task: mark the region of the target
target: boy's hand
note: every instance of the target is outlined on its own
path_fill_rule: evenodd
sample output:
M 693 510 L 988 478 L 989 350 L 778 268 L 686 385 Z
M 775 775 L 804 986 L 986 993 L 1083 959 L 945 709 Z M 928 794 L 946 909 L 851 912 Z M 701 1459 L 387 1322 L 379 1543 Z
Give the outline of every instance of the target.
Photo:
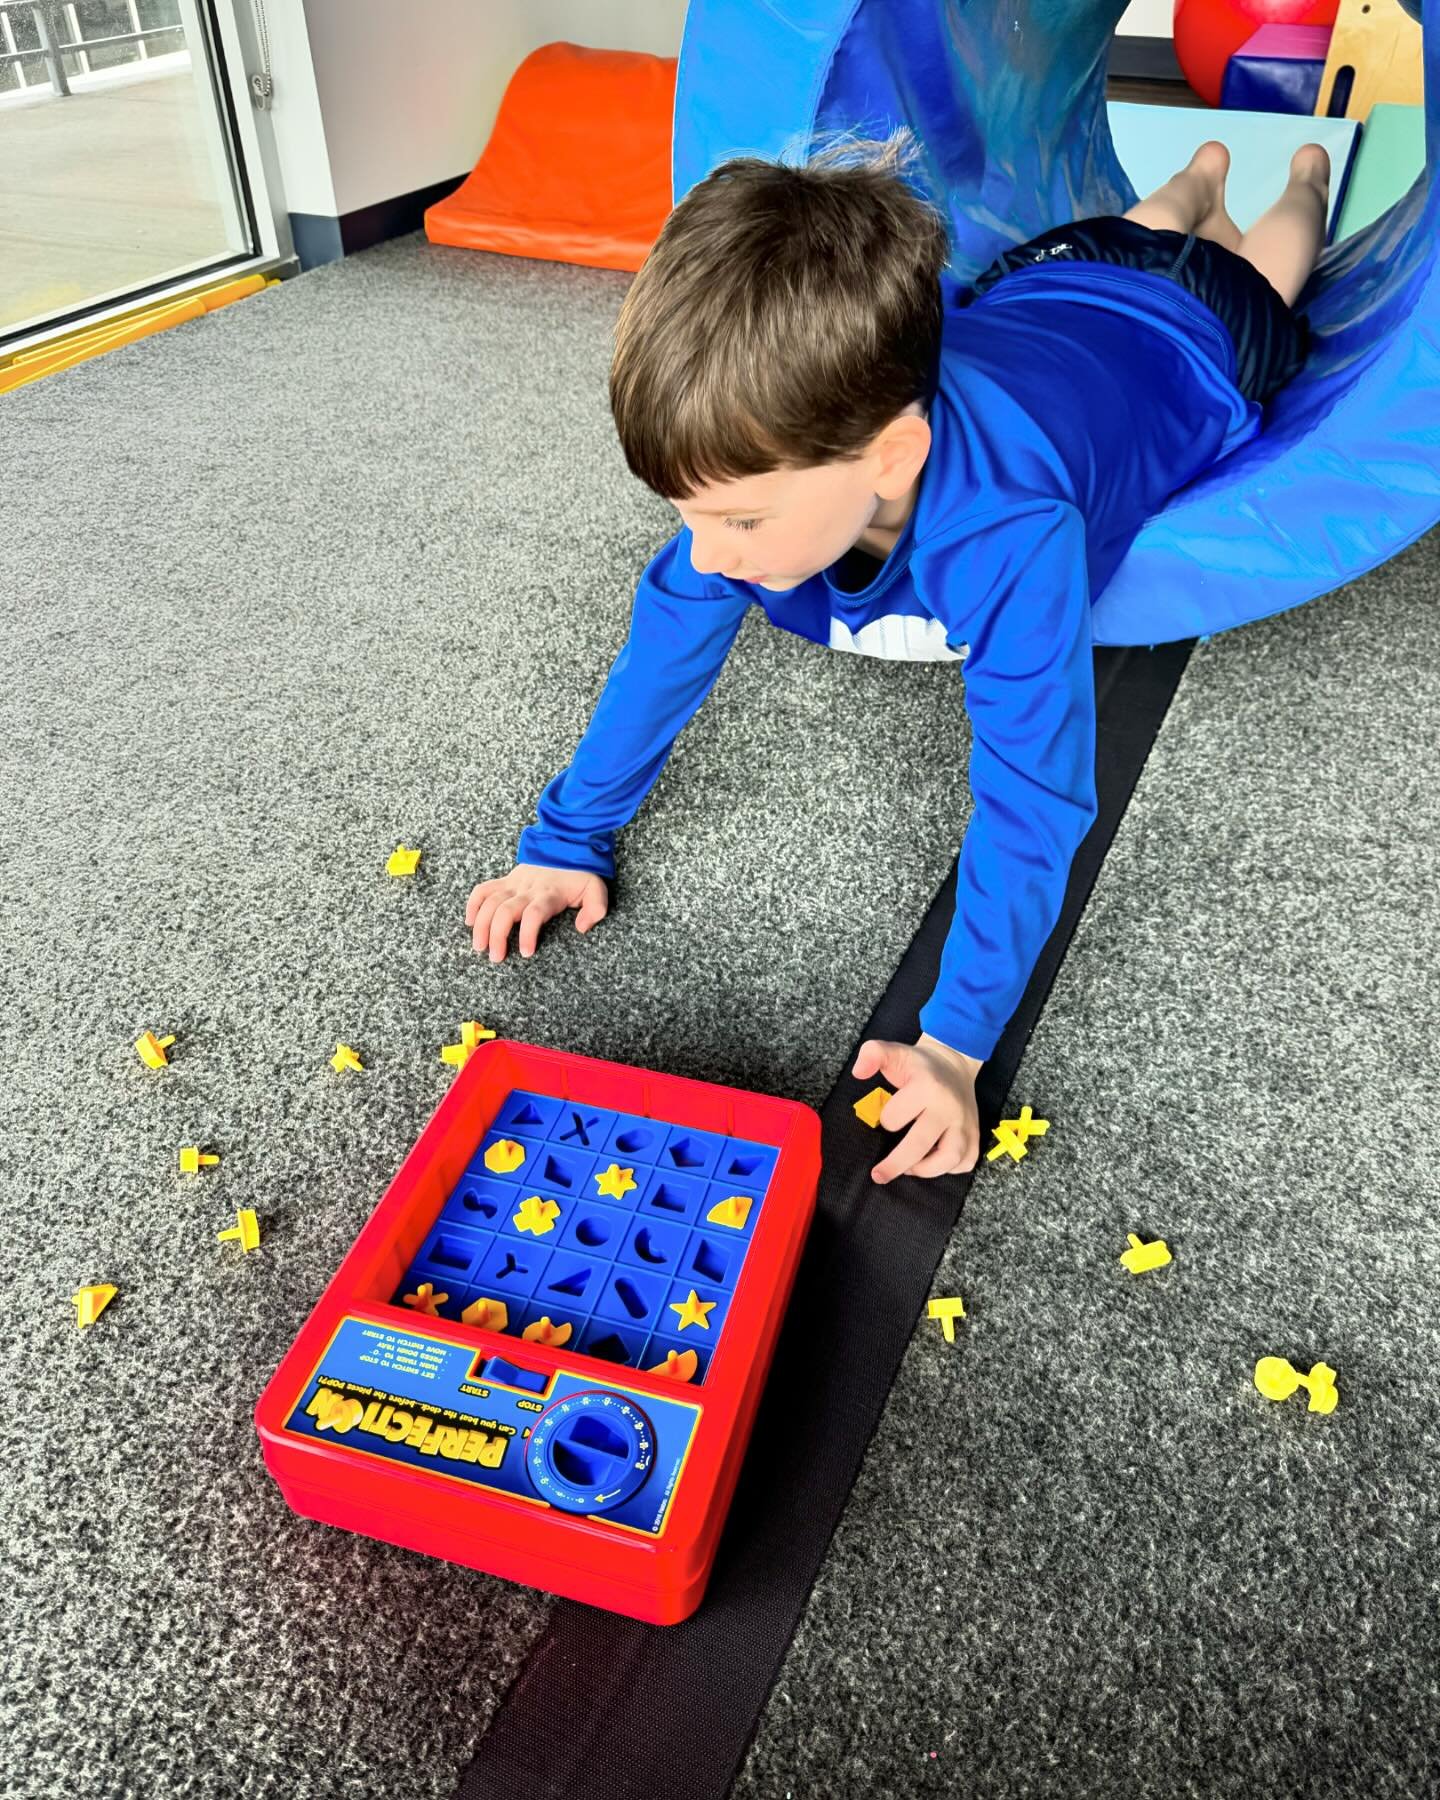
M 579 909 L 575 928 L 583 934 L 605 917 L 609 907 L 606 882 L 596 873 L 520 863 L 508 876 L 477 884 L 467 900 L 465 918 L 477 954 L 488 954 L 493 963 L 504 961 L 513 925 L 519 920 L 518 949 L 526 959 L 534 955 L 540 930 L 547 921 L 570 908 Z
M 896 1089 L 880 1115 L 880 1123 L 891 1132 L 911 1126 L 910 1131 L 872 1171 L 872 1179 L 881 1185 L 905 1172 L 922 1178 L 973 1170 L 979 1156 L 979 1123 L 973 1083 L 982 1064 L 923 1033 L 915 1045 L 873 1039 L 862 1044 L 852 1071 L 862 1081 L 878 1073 Z

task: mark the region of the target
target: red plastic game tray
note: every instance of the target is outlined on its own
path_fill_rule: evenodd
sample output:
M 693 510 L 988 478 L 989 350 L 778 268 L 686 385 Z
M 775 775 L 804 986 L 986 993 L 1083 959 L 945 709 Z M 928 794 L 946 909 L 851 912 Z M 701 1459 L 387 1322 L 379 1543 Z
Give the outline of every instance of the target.
M 292 1509 L 306 1516 L 654 1623 L 673 1623 L 693 1613 L 704 1592 L 814 1208 L 820 1161 L 818 1117 L 799 1103 L 499 1040 L 484 1044 L 464 1067 L 348 1253 L 262 1395 L 255 1415 L 267 1465 Z M 522 1338 L 517 1328 L 496 1331 L 404 1309 L 412 1269 L 500 1111 L 516 1090 L 659 1125 L 775 1148 L 775 1163 L 699 1381 L 683 1379 Z M 606 1512 L 585 1510 L 611 1498 L 582 1488 L 597 1468 L 621 1471 L 627 1498 Z M 508 1190 L 519 1201 L 532 1187 L 522 1174 Z

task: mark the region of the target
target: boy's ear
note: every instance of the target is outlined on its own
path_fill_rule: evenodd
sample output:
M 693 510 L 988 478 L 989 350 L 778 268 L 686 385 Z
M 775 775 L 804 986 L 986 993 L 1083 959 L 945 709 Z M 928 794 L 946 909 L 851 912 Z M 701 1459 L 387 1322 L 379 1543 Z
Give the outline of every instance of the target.
M 874 485 L 875 491 L 882 499 L 896 499 L 906 493 L 924 465 L 931 443 L 931 431 L 925 416 L 907 411 L 893 420 L 883 429 L 875 443 L 878 465 Z

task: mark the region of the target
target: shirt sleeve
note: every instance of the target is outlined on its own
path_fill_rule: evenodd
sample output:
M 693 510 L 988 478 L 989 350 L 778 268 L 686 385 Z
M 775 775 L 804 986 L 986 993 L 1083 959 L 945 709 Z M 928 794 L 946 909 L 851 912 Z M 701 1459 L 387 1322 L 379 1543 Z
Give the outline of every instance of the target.
M 615 660 L 587 728 L 568 767 L 548 783 L 537 803 L 537 823 L 520 834 L 518 860 L 614 877 L 614 833 L 634 816 L 665 764 L 677 736 L 711 690 L 752 601 L 725 583 L 695 574 L 690 559 L 691 533 L 685 528 L 649 563 L 638 583 L 627 641 Z
M 917 559 L 916 586 L 946 628 L 950 643 L 969 642 L 962 675 L 973 740 L 969 770 L 974 809 L 960 853 L 955 914 L 943 951 L 938 985 L 919 1015 L 923 1030 L 940 1041 L 978 1060 L 988 1059 L 1022 995 L 1060 911 L 1074 854 L 1096 816 L 1094 679 L 1085 531 L 1080 513 L 1064 502 L 1038 500 L 977 522 L 966 534 Z

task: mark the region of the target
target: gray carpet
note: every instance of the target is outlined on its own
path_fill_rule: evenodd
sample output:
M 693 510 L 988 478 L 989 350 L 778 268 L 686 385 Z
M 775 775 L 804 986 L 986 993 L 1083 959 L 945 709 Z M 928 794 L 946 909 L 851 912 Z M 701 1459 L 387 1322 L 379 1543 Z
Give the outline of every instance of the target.
M 519 1037 L 819 1101 L 943 875 L 964 824 L 966 735 L 955 671 L 842 658 L 752 626 L 627 842 L 620 905 L 590 940 L 555 930 L 532 966 L 475 960 L 459 918 L 471 882 L 504 868 L 537 789 L 574 743 L 622 630 L 635 575 L 674 522 L 624 471 L 604 406 L 607 339 L 625 278 L 432 249 L 413 239 L 364 255 L 8 398 L 0 703 L 3 934 L 15 994 L 0 1023 L 10 1390 L 0 1441 L 9 1483 L 0 1728 L 7 1796 L 444 1796 L 545 1621 L 546 1597 L 293 1518 L 263 1470 L 249 1415 L 262 1384 L 449 1081 L 436 1049 L 470 1015 Z M 1440 663 L 1440 538 L 1341 594 L 1198 651 L 1026 1059 L 1016 1093 L 1054 1123 L 1022 1165 L 985 1165 L 935 1287 L 970 1307 L 953 1347 L 922 1324 L 736 1791 L 747 1796 L 1424 1794 L 1437 1743 L 1434 1066 L 1437 801 L 1429 743 Z M 1260 1399 L 1249 1373 L 1264 1352 L 1337 1366 L 1342 1403 L 1329 1419 Z M 1170 1239 L 1173 1267 L 1133 1280 L 1114 1261 L 1129 1229 Z M 102 1278 L 121 1293 L 97 1326 L 77 1334 L 69 1293 Z M 245 1204 L 261 1215 L 263 1249 L 245 1260 L 213 1236 Z M 144 1026 L 180 1034 L 170 1070 L 143 1070 L 128 1045 Z M 383 857 L 401 839 L 427 851 L 415 883 L 387 881 Z M 222 1169 L 182 1180 L 175 1149 L 212 1141 Z M 371 1068 L 343 1081 L 325 1063 L 337 1037 L 357 1045 Z
M 12 1486 L 1 1601 L 0 1790 L 20 1796 L 445 1796 L 548 1613 L 546 1596 L 293 1518 L 264 1471 L 250 1415 L 263 1384 L 450 1081 L 437 1049 L 470 1016 L 521 1039 L 820 1102 L 948 868 L 966 817 L 965 726 L 955 671 L 844 657 L 752 625 L 626 844 L 618 908 L 588 939 L 556 928 L 533 963 L 492 967 L 472 954 L 462 912 L 471 884 L 506 869 L 539 787 L 566 759 L 622 638 L 637 573 L 678 521 L 624 469 L 605 401 L 610 331 L 628 278 L 432 248 L 413 238 L 328 268 L 7 398 L 0 658 L 0 889 L 11 998 L 0 1018 L 0 1216 L 9 1286 L 9 1379 L 0 1450 Z M 97 1326 L 79 1334 L 69 1296 L 90 1280 L 121 1290 Z M 215 1238 L 242 1204 L 258 1211 L 264 1242 L 248 1259 Z M 169 1070 L 147 1071 L 129 1048 L 142 1028 L 179 1034 Z M 387 879 L 384 858 L 401 840 L 426 852 L 414 883 Z M 181 1178 L 177 1149 L 213 1143 L 221 1168 Z M 338 1038 L 362 1052 L 366 1075 L 338 1078 L 326 1062 Z M 895 804 L 918 744 L 928 759 L 923 792 Z

